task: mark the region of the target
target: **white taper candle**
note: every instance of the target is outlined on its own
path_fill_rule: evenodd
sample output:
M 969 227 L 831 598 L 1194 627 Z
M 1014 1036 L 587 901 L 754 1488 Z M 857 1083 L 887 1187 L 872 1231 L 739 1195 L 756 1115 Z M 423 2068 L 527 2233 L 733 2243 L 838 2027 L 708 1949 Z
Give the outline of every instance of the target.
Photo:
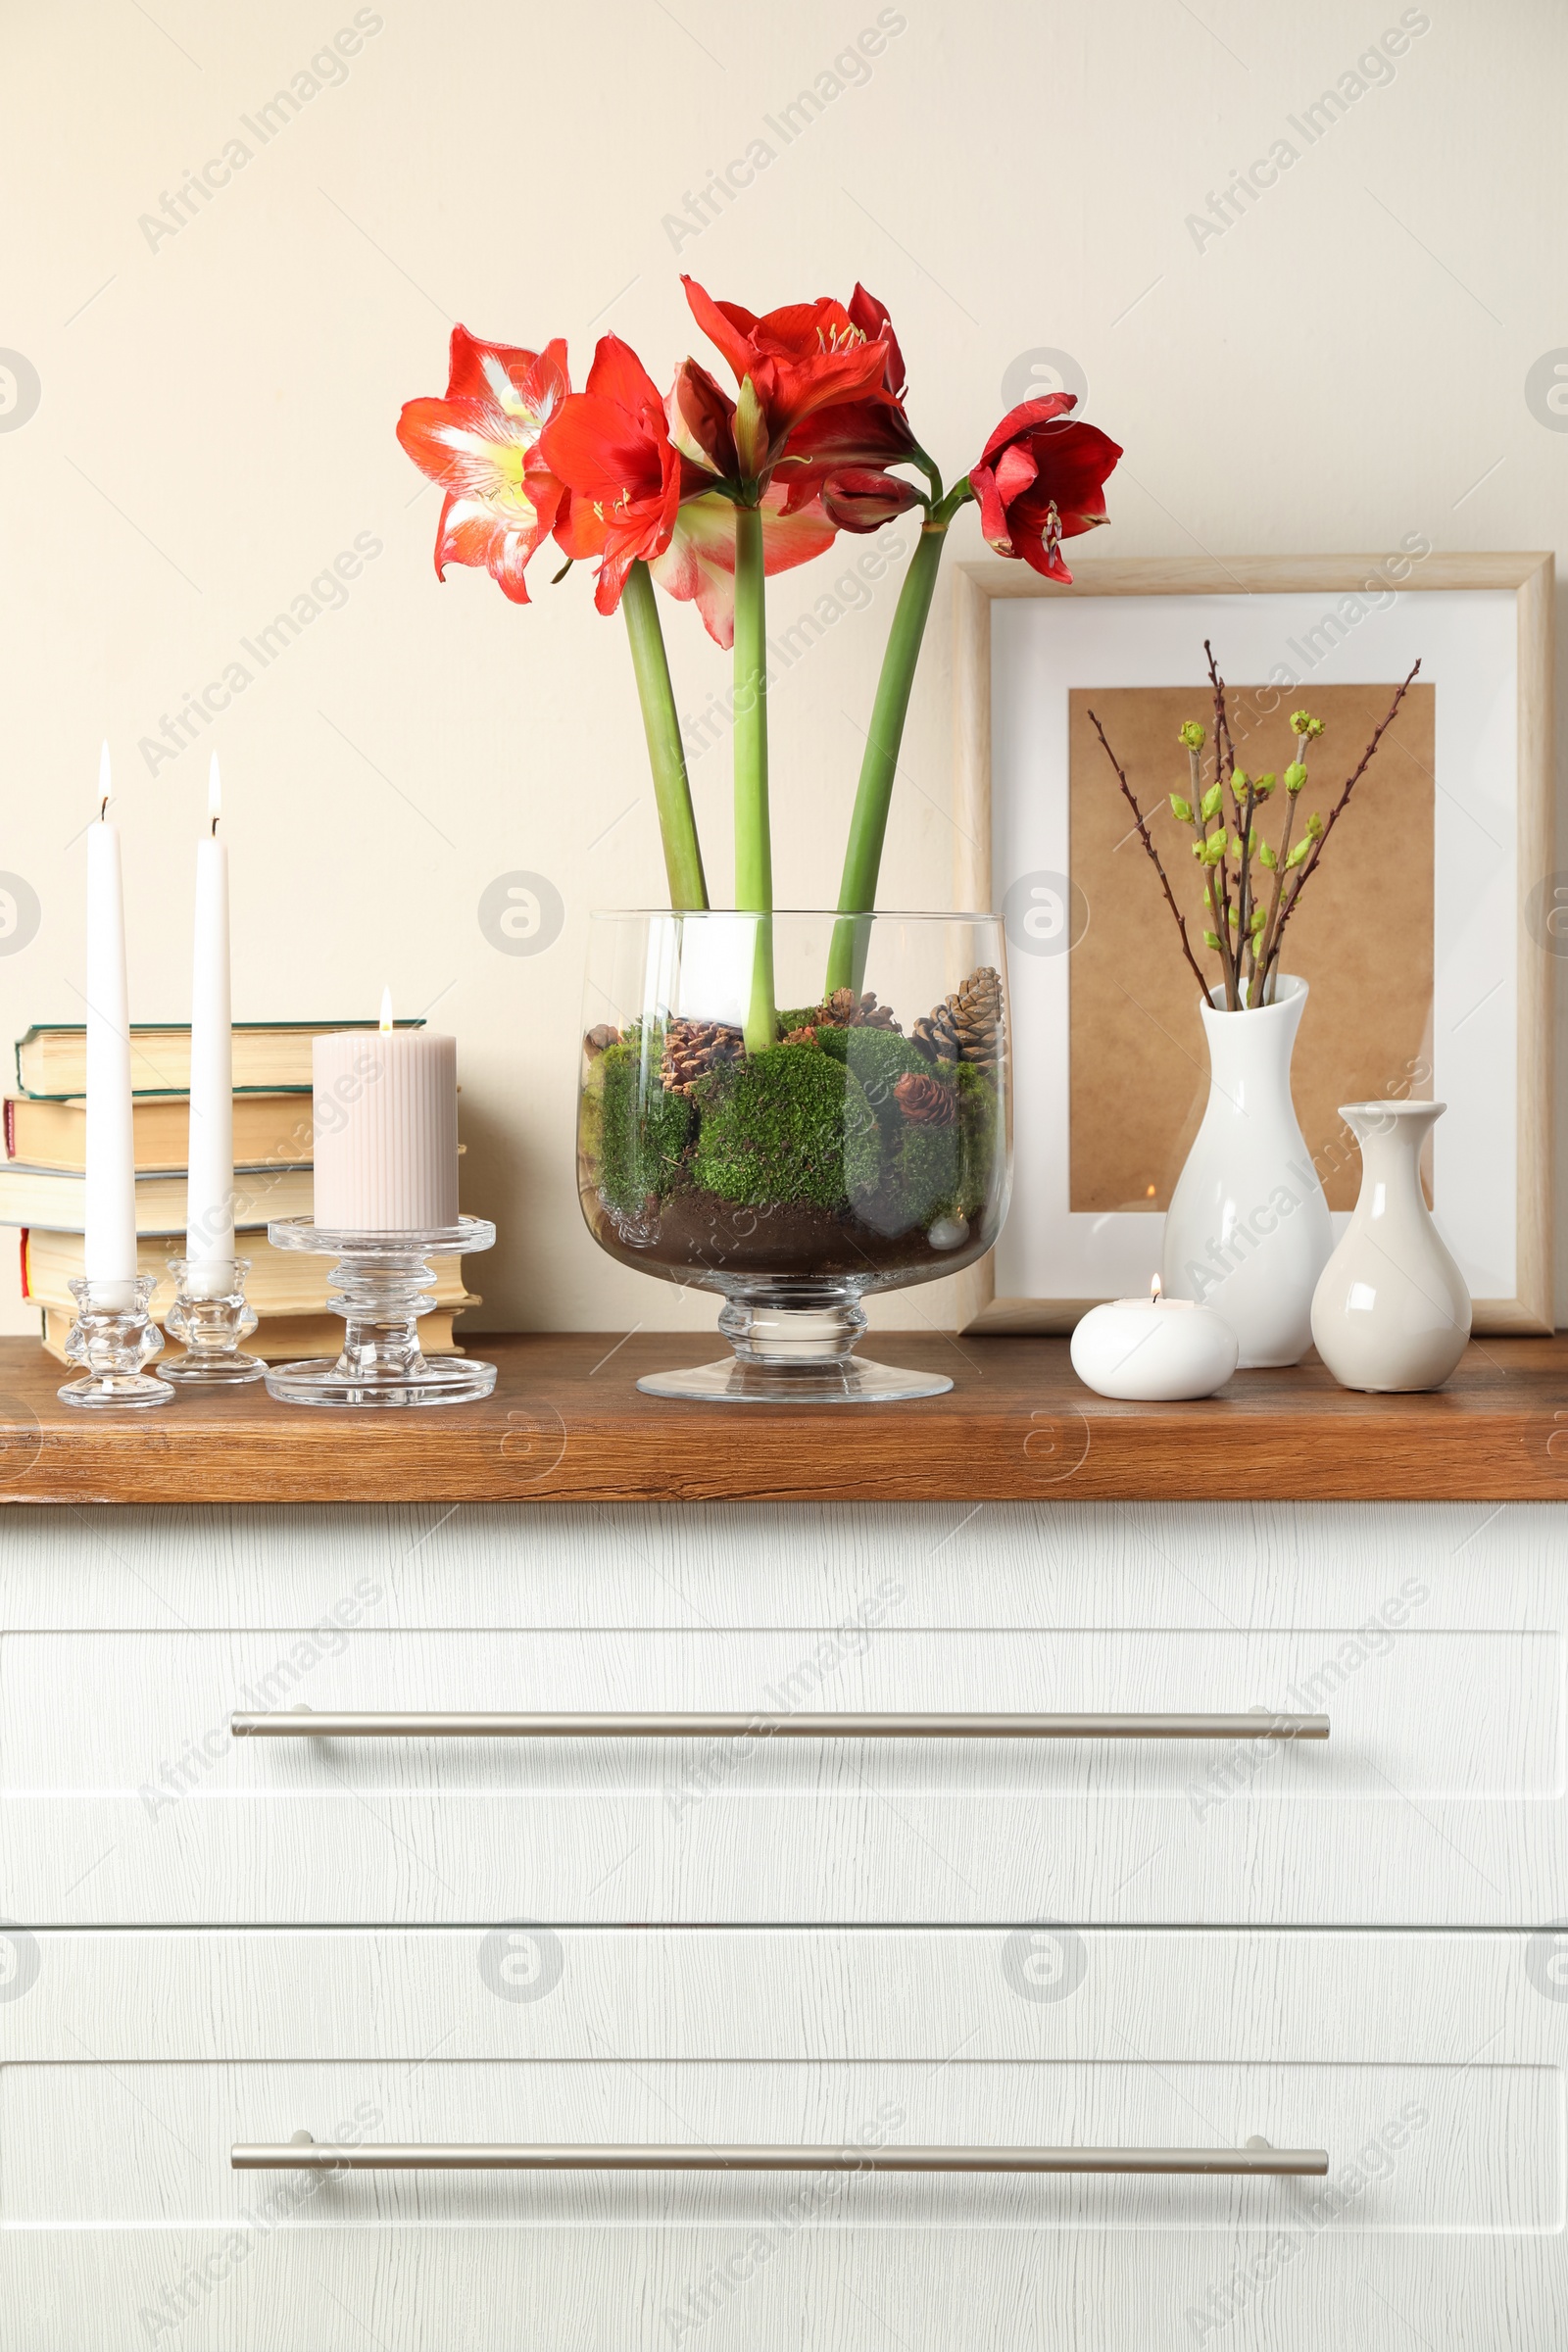
M 208 808 L 209 835 L 198 844 L 192 987 L 186 1257 L 189 1263 L 188 1289 L 197 1298 L 222 1297 L 231 1287 L 233 1276 L 232 1058 L 227 849 L 217 833 L 220 811 L 220 781 L 216 752 L 211 759 Z
M 114 1309 L 130 1305 L 137 1267 L 129 1026 L 120 832 L 106 814 L 113 790 L 107 741 L 100 752 L 99 817 L 87 830 L 86 1078 L 87 1095 L 84 1273 L 91 1282 L 105 1286 L 99 1303 Z

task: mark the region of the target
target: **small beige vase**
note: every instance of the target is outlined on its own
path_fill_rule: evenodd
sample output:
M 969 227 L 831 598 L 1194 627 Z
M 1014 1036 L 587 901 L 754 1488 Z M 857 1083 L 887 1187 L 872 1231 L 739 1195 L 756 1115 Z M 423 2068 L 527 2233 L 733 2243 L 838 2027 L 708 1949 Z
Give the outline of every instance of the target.
M 1428 1212 L 1418 1171 L 1424 1140 L 1447 1105 L 1439 1102 L 1370 1102 L 1339 1106 L 1362 1147 L 1362 1182 L 1349 1227 L 1336 1248 L 1313 1294 L 1311 1336 L 1326 1365 L 1341 1386 L 1365 1392 L 1416 1392 L 1437 1389 L 1457 1366 L 1471 1332 L 1471 1301 L 1466 1283 Z

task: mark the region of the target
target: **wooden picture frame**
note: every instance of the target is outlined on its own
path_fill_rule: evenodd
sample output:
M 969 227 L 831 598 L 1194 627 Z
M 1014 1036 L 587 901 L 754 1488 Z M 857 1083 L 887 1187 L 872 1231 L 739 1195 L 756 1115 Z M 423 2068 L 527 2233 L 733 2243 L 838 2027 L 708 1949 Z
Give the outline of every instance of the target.
M 1531 936 L 1527 914 L 1530 893 L 1551 872 L 1553 850 L 1553 557 L 1548 553 L 1443 554 L 1427 551 L 1398 570 L 1388 557 L 1347 555 L 1080 561 L 1070 590 L 1045 580 L 1019 562 L 987 561 L 955 567 L 955 818 L 956 906 L 987 908 L 1001 904 L 1003 885 L 993 863 L 993 604 L 999 600 L 1165 597 L 1252 600 L 1276 596 L 1364 598 L 1375 581 L 1385 598 L 1395 579 L 1394 601 L 1447 591 L 1501 591 L 1512 595 L 1515 609 L 1515 1051 L 1516 1152 L 1513 1207 L 1514 1283 L 1511 1295 L 1475 1298 L 1477 1333 L 1544 1333 L 1553 1329 L 1551 1134 L 1551 959 Z M 1066 1332 L 1095 1298 L 999 1296 L 994 1252 L 958 1277 L 959 1328 L 987 1332 Z M 1209 624 L 1224 667 L 1223 608 Z M 1026 1199 L 1029 1171 L 1018 1170 L 1012 1216 Z

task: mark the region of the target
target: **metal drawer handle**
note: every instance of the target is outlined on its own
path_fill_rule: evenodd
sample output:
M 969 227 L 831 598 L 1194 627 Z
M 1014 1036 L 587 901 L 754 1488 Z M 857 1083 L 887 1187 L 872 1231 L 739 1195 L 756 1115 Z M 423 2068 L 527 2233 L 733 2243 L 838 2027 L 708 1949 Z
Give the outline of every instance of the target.
M 318 1712 L 302 1705 L 288 1711 L 233 1712 L 230 1729 L 234 1738 L 733 1738 L 1284 1740 L 1327 1740 L 1331 1730 L 1329 1717 L 1254 1710 L 1233 1714 L 1087 1713 L 1079 1714 L 719 1712 L 532 1713 L 444 1712 Z
M 931 2174 L 1089 2174 L 1318 2177 L 1328 2172 L 1328 2152 L 1316 2149 L 1277 2149 L 1255 2136 L 1241 2149 L 921 2146 L 886 2147 L 756 2145 L 710 2148 L 688 2145 L 393 2143 L 380 2145 L 318 2143 L 303 2132 L 288 2143 L 238 2143 L 231 2148 L 231 2169 L 249 2171 L 800 2172 L 810 2171 Z

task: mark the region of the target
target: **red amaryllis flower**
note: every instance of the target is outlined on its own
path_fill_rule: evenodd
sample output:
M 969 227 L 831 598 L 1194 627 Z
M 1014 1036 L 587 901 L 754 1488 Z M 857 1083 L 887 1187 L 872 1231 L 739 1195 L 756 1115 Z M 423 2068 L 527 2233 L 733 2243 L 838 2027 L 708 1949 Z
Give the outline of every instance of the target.
M 734 643 L 735 504 L 722 492 L 712 491 L 680 507 L 676 528 L 667 551 L 649 565 L 656 582 L 674 599 L 696 602 L 710 636 L 726 650 Z M 769 577 L 809 561 L 832 546 L 837 526 L 817 502 L 785 514 L 785 493 L 775 484 L 766 489 L 760 501 L 764 573 Z
M 600 558 L 595 599 L 599 612 L 608 613 L 617 609 L 626 575 L 634 560 L 654 561 L 669 547 L 682 497 L 699 495 L 709 487 L 709 475 L 682 458 L 667 434 L 664 403 L 634 352 L 612 334 L 599 340 L 585 393 L 568 397 L 543 436 L 542 455 L 572 492 L 569 512 L 556 533 L 564 552 L 575 559 Z
M 816 411 L 794 429 L 773 476 L 788 489 L 788 510 L 818 497 L 827 513 L 847 530 L 871 531 L 916 503 L 920 494 L 884 470 L 922 456 L 903 407 L 906 380 L 902 355 L 886 308 L 858 283 L 848 308 L 851 321 L 885 350 L 884 371 L 877 397 L 840 403 Z M 870 497 L 870 472 L 876 473 L 881 495 Z
M 1057 394 L 1019 405 L 999 423 L 968 478 L 980 506 L 983 534 L 997 553 L 1021 559 L 1041 574 L 1070 585 L 1072 576 L 1060 555 L 1060 541 L 1107 521 L 1102 485 L 1123 453 L 1119 446 L 1091 424 L 1070 419 L 1062 413 L 1076 404 L 1074 395 Z
M 917 488 L 885 470 L 861 467 L 838 467 L 827 472 L 820 482 L 817 504 L 836 526 L 855 534 L 869 534 L 921 501 Z M 795 514 L 804 488 L 798 479 L 785 486 L 780 477 L 775 477 L 774 489 L 784 488 L 786 516 Z
M 666 425 L 666 407 L 634 353 L 611 335 L 598 346 L 586 393 L 567 398 L 547 431 L 543 454 L 571 493 L 568 514 L 555 534 L 565 554 L 601 560 L 595 601 L 602 613 L 616 610 L 632 561 L 644 559 L 658 584 L 678 600 L 696 602 L 710 634 L 723 647 L 733 644 L 735 506 L 714 485 L 713 459 L 699 464 L 674 445 Z M 764 570 L 772 574 L 810 559 L 832 543 L 836 528 L 817 505 L 781 518 L 782 493 L 762 499 Z M 688 362 L 686 368 L 708 386 L 697 405 L 703 429 L 722 464 L 727 397 Z
M 822 409 L 862 399 L 887 400 L 888 342 L 867 332 L 845 306 L 831 299 L 788 306 L 760 318 L 741 306 L 712 299 L 692 277 L 682 277 L 693 316 L 729 364 L 742 390 L 736 428 L 741 462 L 750 479 L 760 479 L 779 458 L 794 427 Z M 743 387 L 752 385 L 750 402 Z
M 422 471 L 446 490 L 435 545 L 435 566 L 442 579 L 449 562 L 485 566 L 513 602 L 528 603 L 524 567 L 556 523 L 564 492 L 538 449 L 542 430 L 569 391 L 565 342 L 557 338 L 541 353 L 474 339 L 461 323 L 453 329 L 447 396 L 415 400 L 404 406 L 397 428 L 400 442 Z
M 688 358 L 679 365 L 666 405 L 670 433 L 684 457 L 712 475 L 739 486 L 740 464 L 735 442 L 736 403 L 696 361 Z

